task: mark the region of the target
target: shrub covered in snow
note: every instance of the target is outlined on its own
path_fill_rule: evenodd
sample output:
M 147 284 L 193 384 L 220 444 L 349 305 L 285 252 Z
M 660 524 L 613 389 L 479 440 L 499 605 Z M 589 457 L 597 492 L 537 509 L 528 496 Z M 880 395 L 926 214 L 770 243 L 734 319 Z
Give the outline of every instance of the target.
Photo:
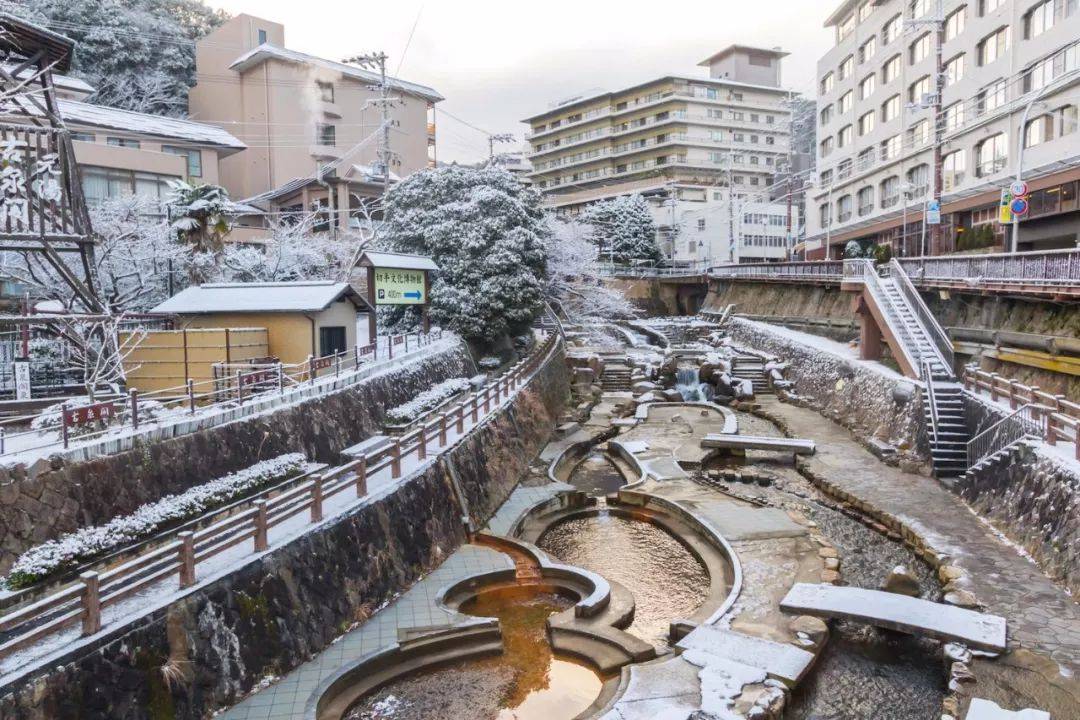
M 524 328 L 539 312 L 543 298 L 543 279 L 546 274 L 545 240 L 549 232 L 539 194 L 504 169 L 491 166 L 479 169 L 452 166 L 416 172 L 390 189 L 386 199 L 384 235 L 380 243 L 384 249 L 431 256 L 440 268 L 431 286 L 431 316 L 434 321 L 470 340 L 491 341 Z
M 627 264 L 639 261 L 659 262 L 663 257 L 656 239 L 657 228 L 647 201 L 641 195 L 636 194 L 593 203 L 586 211 L 583 220 L 593 228 L 590 238 L 598 246 L 600 258 L 618 264 Z
M 479 360 L 477 364 L 480 369 L 487 371 L 493 371 L 502 366 L 503 362 L 498 357 L 492 356 L 485 356 Z
M 454 396 L 469 389 L 470 385 L 467 378 L 451 378 L 440 383 L 421 393 L 408 402 L 391 409 L 387 412 L 387 422 L 394 424 L 403 424 L 411 422 Z
M 84 407 L 93 404 L 89 398 L 83 396 L 70 398 L 58 403 L 48 406 L 36 417 L 31 421 L 30 426 L 32 430 L 43 432 L 52 430 L 59 431 L 62 425 L 62 411 L 80 407 Z M 73 438 L 98 432 L 104 427 L 103 422 L 95 422 L 72 427 L 68 430 Z
M 290 453 L 256 463 L 250 467 L 192 488 L 178 495 L 171 495 L 138 508 L 132 514 L 115 518 L 103 525 L 83 528 L 32 548 L 24 553 L 16 560 L 4 582 L 10 588 L 24 588 L 135 541 L 144 539 L 162 527 L 188 519 L 271 482 L 298 476 L 310 466 L 302 453 Z

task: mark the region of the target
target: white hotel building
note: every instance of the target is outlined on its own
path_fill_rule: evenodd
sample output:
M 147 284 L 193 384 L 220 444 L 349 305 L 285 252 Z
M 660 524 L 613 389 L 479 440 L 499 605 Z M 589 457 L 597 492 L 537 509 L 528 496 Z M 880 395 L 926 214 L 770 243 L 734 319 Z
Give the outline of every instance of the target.
M 982 238 L 979 247 L 1007 248 L 1006 228 L 997 222 L 1001 190 L 1014 179 L 1023 141 L 1023 176 L 1031 189 L 1031 214 L 1021 223 L 1020 250 L 1075 247 L 1080 229 L 1076 187 L 1080 176 L 1080 137 L 1077 108 L 1080 103 L 1080 11 L 1077 0 L 944 0 L 940 17 L 937 0 L 846 0 L 825 22 L 835 29 L 836 45 L 818 62 L 818 181 L 807 197 L 807 258 L 839 257 L 847 241 L 890 243 L 897 254 L 916 255 L 923 249 L 923 213 L 926 201 L 939 195 L 943 213 L 939 242 L 931 243 L 932 232 L 925 233 L 927 252 L 936 254 L 972 248 L 971 239 Z M 943 74 L 940 113 L 934 104 L 939 25 Z M 935 136 L 941 130 L 942 189 L 935 191 Z M 1021 120 L 1030 103 L 1028 121 Z
M 735 45 L 699 63 L 709 69 L 709 77 L 666 76 L 616 91 L 569 99 L 523 121 L 530 125 L 531 182 L 543 195 L 546 204 L 561 213 L 576 214 L 590 203 L 637 192 L 650 201 L 662 250 L 675 263 L 721 263 L 786 259 L 790 243 L 787 204 L 769 201 L 769 189 L 777 172 L 790 161 L 791 93 L 780 86 L 780 61 L 785 52 Z M 792 235 L 802 225 L 796 204 L 791 211 Z

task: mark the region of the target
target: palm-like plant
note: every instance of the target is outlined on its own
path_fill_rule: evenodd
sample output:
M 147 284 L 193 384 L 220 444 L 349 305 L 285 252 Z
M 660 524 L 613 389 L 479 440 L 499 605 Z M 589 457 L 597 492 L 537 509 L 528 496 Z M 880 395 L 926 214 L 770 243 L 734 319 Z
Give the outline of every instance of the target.
M 169 183 L 172 193 L 168 203 L 171 228 L 176 232 L 178 240 L 191 246 L 195 255 L 217 258 L 223 250 L 224 238 L 230 229 L 227 216 L 228 202 L 227 190 L 219 186 L 208 184 L 195 185 L 181 180 L 174 180 Z M 204 264 L 196 261 L 192 266 L 192 282 L 202 282 L 200 267 Z

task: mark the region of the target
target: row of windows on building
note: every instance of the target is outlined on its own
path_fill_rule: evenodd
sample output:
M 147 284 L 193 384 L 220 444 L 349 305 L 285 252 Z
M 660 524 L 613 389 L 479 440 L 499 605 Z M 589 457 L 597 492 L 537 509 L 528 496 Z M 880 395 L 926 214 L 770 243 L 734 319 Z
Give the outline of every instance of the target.
M 1024 39 L 1036 39 L 1059 22 L 1075 13 L 1080 0 L 1042 0 L 1023 16 Z M 979 66 L 988 65 L 1007 55 L 1011 44 L 1011 27 L 1006 25 L 998 28 L 983 38 L 976 46 L 976 61 Z M 855 54 L 843 58 L 836 72 L 829 71 L 820 82 L 820 94 L 825 95 L 832 91 L 837 80 L 842 81 L 853 75 L 855 70 Z M 913 65 L 930 56 L 933 50 L 932 32 L 925 32 L 908 46 L 908 61 Z M 964 76 L 966 60 L 965 53 L 958 53 L 944 61 L 946 88 Z M 945 42 L 957 37 L 965 28 L 967 7 L 963 6 L 950 14 L 945 21 Z M 880 71 L 881 82 L 885 86 L 901 76 L 902 55 L 898 53 L 884 63 Z M 909 101 L 916 102 L 931 91 L 930 76 L 926 75 L 909 86 Z M 858 87 L 860 101 L 869 98 L 876 89 L 878 73 L 873 73 L 860 80 Z M 876 55 L 877 37 L 872 36 L 858 51 L 860 65 Z M 848 91 L 839 101 L 840 115 L 850 109 L 854 91 Z M 821 110 L 821 124 L 825 125 L 832 116 L 832 104 Z
M 615 133 L 623 132 L 670 120 L 685 120 L 690 118 L 685 110 L 659 112 L 654 115 L 629 120 L 610 127 L 592 128 L 534 145 L 533 152 L 539 152 Z M 747 122 L 754 124 L 776 125 L 776 116 L 715 108 L 709 108 L 703 119 L 720 121 Z M 767 144 L 775 144 L 775 135 L 765 135 Z M 752 141 L 757 142 L 756 135 Z
M 776 145 L 776 136 L 755 134 L 717 130 L 710 130 L 708 136 L 696 137 L 681 133 L 677 134 L 659 134 L 651 138 L 644 138 L 603 148 L 594 148 L 544 162 L 540 161 L 533 164 L 536 172 L 620 153 L 657 146 L 666 143 L 722 143 L 726 142 L 756 144 Z M 773 165 L 774 159 L 770 156 L 760 164 Z M 759 164 L 759 160 L 755 156 L 751 164 Z
M 1079 0 L 1040 0 L 1024 13 L 1022 20 L 1025 38 L 1036 38 L 1051 28 L 1059 21 L 1075 12 Z M 903 18 L 901 13 L 891 18 L 859 48 L 860 64 L 873 56 L 880 36 L 882 46 L 889 43 L 901 34 Z M 837 24 L 836 39 L 838 45 L 854 31 L 855 27 L 869 18 L 877 3 L 873 0 L 864 0 L 853 13 Z M 966 25 L 968 6 L 963 5 L 944 18 L 945 41 L 950 41 L 962 33 Z M 914 20 L 924 17 L 936 8 L 936 0 L 912 0 L 908 5 L 909 17 Z M 1005 5 L 1007 0 L 977 0 L 973 5 L 979 17 L 989 15 Z
M 201 149 L 167 145 L 161 145 L 161 152 L 187 158 L 186 172 L 188 177 L 199 178 L 203 176 Z M 106 145 L 134 149 L 141 149 L 141 141 L 133 138 L 114 136 L 106 136 Z M 69 134 L 72 140 L 89 143 L 95 143 L 97 138 L 95 134 L 82 131 L 73 131 Z
M 537 124 L 532 131 L 538 133 L 552 130 L 608 114 L 613 108 L 615 112 L 622 112 L 631 108 L 652 103 L 674 95 L 682 95 L 716 101 L 744 102 L 744 93 L 732 90 L 691 84 L 686 90 L 666 91 L 659 91 L 616 103 L 613 107 L 600 107 L 587 111 L 569 114 L 566 118 L 555 119 L 545 124 Z M 763 121 L 767 124 L 776 123 L 776 117 L 765 113 Z M 759 113 L 750 113 L 751 122 L 759 122 Z M 737 113 L 741 121 L 743 113 Z
M 1010 146 L 1008 133 L 1000 132 L 979 141 L 970 152 L 976 177 L 985 177 L 999 173 L 1006 169 L 1009 162 Z M 968 151 L 962 149 L 945 154 L 942 159 L 943 167 L 943 190 L 947 192 L 962 183 L 966 176 L 968 165 Z M 1051 139 L 1061 130 L 1052 116 L 1044 116 L 1028 124 L 1025 139 L 1025 147 L 1038 145 Z M 924 196 L 929 190 L 929 178 L 930 168 L 928 164 L 919 164 L 906 172 L 908 198 L 915 199 Z M 899 176 L 895 175 L 884 179 L 877 185 L 876 192 L 881 209 L 889 209 L 900 202 L 902 189 Z M 875 210 L 875 186 L 869 185 L 858 190 L 854 197 L 857 215 L 861 217 L 873 214 Z M 836 218 L 838 222 L 845 222 L 852 217 L 852 194 L 845 194 L 835 200 Z M 819 208 L 822 226 L 828 226 L 832 217 L 830 203 L 824 203 Z M 1074 110 L 1066 132 L 1073 133 L 1077 131 L 1076 114 Z

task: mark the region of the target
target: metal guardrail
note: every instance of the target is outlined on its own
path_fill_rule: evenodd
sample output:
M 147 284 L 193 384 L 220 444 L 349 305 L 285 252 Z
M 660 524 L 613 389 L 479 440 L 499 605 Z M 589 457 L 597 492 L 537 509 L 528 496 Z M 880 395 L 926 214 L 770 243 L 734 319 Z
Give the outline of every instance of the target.
M 996 254 L 899 258 L 892 260 L 905 271 L 914 286 L 939 286 L 984 289 L 1044 292 L 1060 289 L 1072 294 L 1080 294 L 1080 249 L 1006 254 Z M 843 279 L 842 261 L 838 260 L 722 265 L 711 268 L 710 275 L 717 278 L 756 280 L 778 280 L 794 282 L 824 282 L 839 281 Z
M 938 322 L 912 283 L 909 277 L 897 260 L 893 259 L 888 266 L 891 276 L 917 318 L 923 329 L 927 334 L 939 356 L 939 359 L 949 373 L 950 377 L 954 375 L 954 349 L 950 339 L 945 331 Z
M 988 457 L 1025 438 L 1039 439 L 1046 436 L 1050 408 L 1032 403 L 1023 406 L 971 439 L 967 444 L 967 464 L 969 468 Z
M 1080 249 L 1021 253 L 1004 253 L 958 256 L 942 256 L 895 259 L 916 282 L 936 280 L 959 281 L 974 281 L 978 284 L 995 283 L 1025 285 L 1045 285 L 1080 284 Z
M 1016 410 L 1020 407 L 1030 405 L 1044 408 L 1046 412 L 1046 422 L 1042 436 L 1048 444 L 1055 445 L 1061 441 L 1075 443 L 1074 456 L 1080 462 L 1080 404 L 1069 400 L 1063 396 L 1046 392 L 1035 386 L 1028 386 L 1009 378 L 1005 378 L 996 373 L 980 370 L 974 365 L 969 365 L 964 368 L 962 379 L 965 389 L 974 393 L 986 392 L 992 402 L 1007 400 L 1011 410 Z
M 467 420 L 472 428 L 527 381 L 562 336 L 556 325 L 533 352 L 493 383 L 466 396 L 452 408 L 381 448 L 363 454 L 349 463 L 321 472 L 271 498 L 254 500 L 251 507 L 198 530 L 179 532 L 176 538 L 111 568 L 81 573 L 78 582 L 0 616 L 0 635 L 6 636 L 0 647 L 1 659 L 41 639 L 80 624 L 82 637 L 95 634 L 103 628 L 102 611 L 170 577 L 178 577 L 180 590 L 194 586 L 199 565 L 244 542 L 252 542 L 250 554 L 262 553 L 270 548 L 269 530 L 307 512 L 310 525 L 323 521 L 325 501 L 351 489 L 358 500 L 368 495 L 367 480 L 388 468 L 392 481 L 402 477 L 404 460 L 414 453 L 419 461 L 426 460 L 431 442 L 437 442 L 437 452 L 450 446 L 450 431 L 463 436 Z
M 772 279 L 816 281 L 841 281 L 844 276 L 844 261 L 839 260 L 823 261 L 760 263 L 753 263 L 715 266 L 710 269 L 711 276 L 716 278 L 751 279 Z
M 598 274 L 607 277 L 644 278 L 665 277 L 692 277 L 709 274 L 709 267 L 706 263 L 692 266 L 659 268 L 651 267 L 641 267 L 618 265 L 598 265 Z
M 99 429 L 74 435 L 76 426 L 70 423 L 71 411 L 57 414 L 60 424 L 55 431 L 27 430 L 8 432 L 10 426 L 23 427 L 45 413 L 7 417 L 0 421 L 0 456 L 60 446 L 66 449 L 74 442 L 82 443 L 112 435 L 125 428 L 136 431 L 153 423 L 213 411 L 215 407 L 233 407 L 270 393 L 284 393 L 286 389 L 356 370 L 380 359 L 390 360 L 395 356 L 430 344 L 443 338 L 440 331 L 424 334 L 383 336 L 370 345 L 357 345 L 351 349 L 293 364 L 279 363 L 232 367 L 229 375 L 197 382 L 190 379 L 183 385 L 145 393 L 130 391 L 126 397 L 106 400 L 91 407 L 98 409 L 107 408 L 106 416 L 121 419 L 117 422 L 99 423 Z M 97 421 L 97 411 L 85 418 L 84 425 Z

